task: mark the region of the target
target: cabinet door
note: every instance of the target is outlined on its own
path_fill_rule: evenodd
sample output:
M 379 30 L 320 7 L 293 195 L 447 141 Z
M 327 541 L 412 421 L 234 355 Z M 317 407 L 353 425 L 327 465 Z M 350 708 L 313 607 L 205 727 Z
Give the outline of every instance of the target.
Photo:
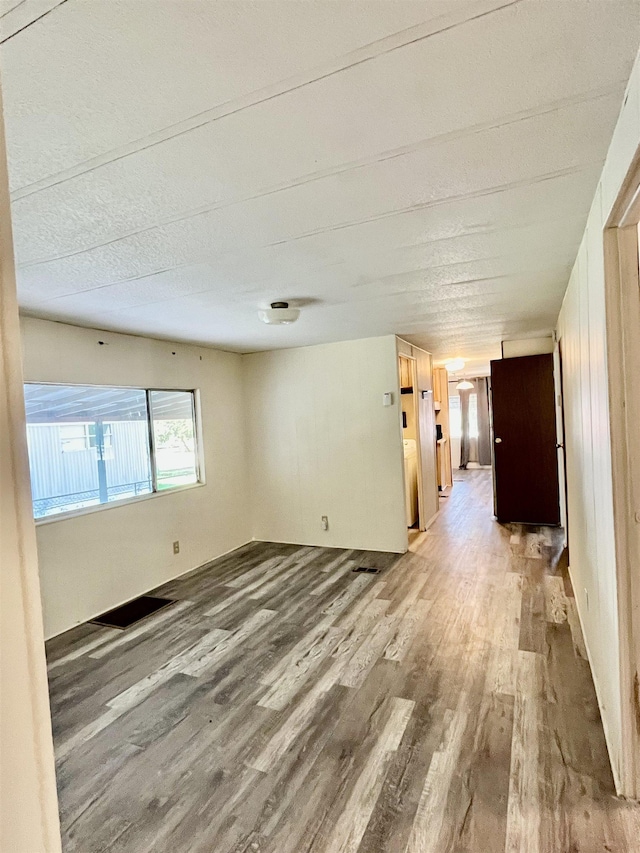
M 448 371 L 444 368 L 436 368 L 434 372 L 434 382 L 437 396 L 436 398 L 441 405 L 441 410 L 446 410 L 448 413 Z M 448 426 L 448 414 L 447 416 L 447 428 Z M 446 431 L 448 432 L 448 427 Z
M 400 383 L 401 387 L 407 387 L 411 385 L 410 371 L 410 367 L 408 359 L 400 356 Z

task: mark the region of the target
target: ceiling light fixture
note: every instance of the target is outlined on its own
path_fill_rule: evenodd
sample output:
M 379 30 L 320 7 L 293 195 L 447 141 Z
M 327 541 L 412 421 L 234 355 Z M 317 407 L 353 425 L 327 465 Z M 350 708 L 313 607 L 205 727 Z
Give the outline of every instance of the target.
M 259 318 L 266 324 L 275 325 L 283 325 L 294 323 L 298 318 L 300 314 L 300 310 L 296 308 L 290 308 L 288 302 L 282 301 L 278 301 L 271 303 L 271 308 L 258 311 Z
M 474 383 L 466 379 L 461 380 L 456 386 L 456 390 L 471 390 L 475 388 Z
M 465 363 L 464 359 L 460 358 L 456 358 L 446 362 L 445 365 L 446 370 L 450 373 L 455 373 L 460 371 L 464 369 Z

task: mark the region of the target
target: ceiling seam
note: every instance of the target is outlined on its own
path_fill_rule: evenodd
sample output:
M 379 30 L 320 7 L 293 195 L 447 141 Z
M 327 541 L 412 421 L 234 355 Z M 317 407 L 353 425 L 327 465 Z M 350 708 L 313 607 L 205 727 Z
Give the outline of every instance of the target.
M 586 171 L 594 166 L 601 167 L 601 161 L 597 160 L 578 167 L 569 167 L 518 181 L 514 181 L 501 185 L 447 197 L 385 212 L 361 219 L 338 224 L 297 235 L 286 239 L 265 244 L 253 248 L 260 250 L 288 244 L 312 237 L 392 218 L 463 201 L 491 196 L 540 183 L 566 177 Z M 147 277 L 154 274 L 150 273 L 144 275 L 127 278 L 111 283 L 116 284 Z M 157 274 L 174 269 L 178 269 L 186 265 L 181 263 L 169 268 L 160 269 Z
M 110 154 L 104 153 L 73 167 L 19 188 L 12 193 L 12 200 L 18 200 L 98 169 L 109 164 L 150 149 L 162 143 L 191 132 L 201 127 L 324 80 L 393 52 L 447 32 L 524 2 L 526 0 L 510 0 L 500 5 L 478 14 L 400 43 L 359 59 L 343 64 L 337 68 L 292 85 L 291 78 L 264 88 L 280 88 L 272 94 L 259 95 L 266 89 L 256 90 L 241 97 L 247 99 L 257 95 L 258 97 L 246 104 L 231 108 L 219 115 L 167 135 L 167 131 L 187 123 L 197 121 L 199 117 L 224 108 L 226 104 L 221 104 L 133 141 L 122 146 L 124 148 L 137 147 L 104 160 Z M 347 56 L 370 50 L 376 45 L 396 39 L 401 35 L 429 25 L 419 24 L 370 43 L 350 52 Z M 153 136 L 163 135 L 161 139 L 154 140 Z M 68 0 L 61 0 L 57 7 Z M 150 141 L 145 144 L 140 144 L 146 139 Z M 227 101 L 227 106 L 234 103 Z
M 10 35 L 0 40 L 0 45 L 3 45 L 32 26 L 37 22 L 42 20 L 68 1 L 69 0 L 60 0 L 55 6 L 49 9 Z M 23 3 L 19 3 L 16 7 L 14 7 L 5 14 L 10 14 Z
M 283 240 L 271 242 L 260 248 L 273 247 L 295 242 L 322 234 L 326 234 L 393 217 L 434 208 L 448 204 L 495 195 L 515 189 L 528 187 L 537 184 L 580 173 L 594 167 L 602 168 L 602 159 L 588 162 L 576 167 L 569 167 L 529 178 L 510 182 L 492 187 L 451 196 L 427 202 L 419 203 L 357 220 L 350 221 L 317 229 Z
M 45 258 L 39 258 L 17 265 L 21 269 L 75 257 L 131 238 L 215 212 L 298 188 L 312 183 L 373 166 L 412 154 L 425 148 L 436 147 L 483 133 L 509 126 L 576 106 L 616 95 L 620 87 L 617 82 L 602 89 L 592 90 L 575 97 L 563 99 L 535 108 L 518 112 L 491 122 L 479 123 L 460 130 L 446 133 L 383 152 L 376 156 L 342 164 L 332 169 L 321 170 L 284 183 L 267 188 L 262 192 L 250 194 L 219 202 L 199 206 L 189 211 L 185 211 L 161 221 L 73 251 Z
M 13 12 L 16 9 L 24 4 L 28 0 L 19 0 L 16 4 L 1 15 L 0 14 L 0 19 L 2 19 Z
M 89 293 L 93 293 L 123 284 L 139 281 L 159 275 L 165 272 L 172 272 L 189 266 L 189 264 L 177 264 L 177 265 L 110 282 L 92 287 L 61 294 L 40 301 L 41 306 L 50 304 L 58 300 Z M 426 267 L 372 279 L 364 284 L 352 286 L 353 291 L 361 286 L 368 286 L 374 282 L 413 273 L 418 274 L 422 271 L 436 270 L 468 263 L 480 263 L 490 260 L 499 260 L 506 256 L 502 255 L 488 258 L 475 258 L 465 261 L 458 261 Z M 492 228 L 480 229 L 430 241 L 421 244 L 426 246 L 467 237 L 482 236 L 526 229 L 534 226 L 538 223 L 533 222 L 523 225 L 513 226 L 509 228 Z M 202 290 L 156 300 L 141 302 L 140 306 L 154 305 L 174 301 L 193 296 L 198 296 L 208 293 L 215 292 L 216 288 L 209 287 Z M 563 217 L 556 220 L 549 220 L 566 223 L 568 217 Z M 245 296 L 252 291 L 242 291 Z M 574 217 L 582 222 L 583 217 Z

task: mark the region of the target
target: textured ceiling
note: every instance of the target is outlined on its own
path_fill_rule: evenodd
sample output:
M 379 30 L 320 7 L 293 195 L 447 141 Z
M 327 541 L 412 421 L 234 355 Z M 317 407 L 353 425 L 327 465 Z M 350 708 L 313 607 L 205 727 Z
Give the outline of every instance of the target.
M 400 0 L 247 2 L 228 0 L 7 0 L 0 4 L 1 60 L 20 304 L 25 313 L 84 325 L 249 351 L 395 333 L 430 349 L 440 358 L 456 355 L 484 359 L 498 352 L 500 339 L 542 335 L 553 327 L 640 39 L 640 4 L 635 0 Z M 304 306 L 300 321 L 291 327 L 266 327 L 257 320 L 258 307 L 285 298 Z

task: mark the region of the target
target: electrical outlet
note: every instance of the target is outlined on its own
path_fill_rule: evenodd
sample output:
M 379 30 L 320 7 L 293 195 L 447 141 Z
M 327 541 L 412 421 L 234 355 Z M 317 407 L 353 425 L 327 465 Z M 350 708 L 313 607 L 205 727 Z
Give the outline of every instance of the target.
M 322 516 L 321 519 L 322 530 L 327 531 L 329 527 L 328 518 L 328 516 Z
M 175 555 L 179 554 L 180 550 L 180 544 L 178 540 L 177 540 L 173 542 L 173 551 L 174 555 Z

